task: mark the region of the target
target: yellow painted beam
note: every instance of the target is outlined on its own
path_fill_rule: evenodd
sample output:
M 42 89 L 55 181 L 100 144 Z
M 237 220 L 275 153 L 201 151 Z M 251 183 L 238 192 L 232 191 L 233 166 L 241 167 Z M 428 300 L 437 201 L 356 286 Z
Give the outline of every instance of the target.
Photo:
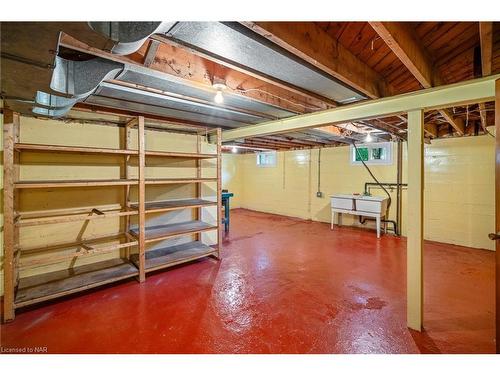
M 331 109 L 258 124 L 245 126 L 240 128 L 223 132 L 222 141 L 226 142 L 237 139 L 296 131 L 330 124 L 343 123 L 405 113 L 409 111 L 438 109 L 461 105 L 485 102 L 493 100 L 495 96 L 495 80 L 500 79 L 500 75 L 494 75 L 463 82 L 421 90 L 410 93 L 343 106 Z
M 407 243 L 407 324 L 409 328 L 419 331 L 421 331 L 423 323 L 423 201 L 424 176 L 423 165 L 424 135 L 424 114 L 423 110 L 413 110 L 408 113 L 408 216 Z

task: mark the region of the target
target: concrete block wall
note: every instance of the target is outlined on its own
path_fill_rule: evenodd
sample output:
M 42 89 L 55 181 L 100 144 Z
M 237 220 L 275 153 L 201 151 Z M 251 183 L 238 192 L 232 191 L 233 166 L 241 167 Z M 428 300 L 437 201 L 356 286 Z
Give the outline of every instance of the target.
M 223 154 L 223 186 L 234 192 L 238 207 L 323 222 L 330 222 L 329 195 L 339 193 L 363 193 L 364 183 L 373 181 L 363 166 L 351 165 L 349 157 L 349 146 L 321 149 L 321 190 L 324 194 L 323 198 L 316 198 L 318 175 L 318 149 L 277 152 L 277 167 L 257 167 L 255 154 Z M 425 239 L 482 249 L 494 250 L 493 242 L 486 235 L 494 230 L 494 139 L 488 136 L 436 140 L 425 146 Z M 371 166 L 373 173 L 381 182 L 396 182 L 396 144 L 393 148 L 393 164 L 388 166 Z M 403 218 L 402 233 L 406 236 L 407 210 L 405 190 L 403 196 Z M 406 143 L 403 149 L 403 182 L 406 182 L 407 168 Z M 394 203 L 390 210 L 390 218 L 395 219 L 396 190 L 390 192 Z M 354 217 L 345 217 L 343 224 L 361 226 Z M 385 195 L 381 189 L 375 189 L 371 192 L 376 195 Z M 374 227 L 374 223 L 368 223 L 364 226 Z

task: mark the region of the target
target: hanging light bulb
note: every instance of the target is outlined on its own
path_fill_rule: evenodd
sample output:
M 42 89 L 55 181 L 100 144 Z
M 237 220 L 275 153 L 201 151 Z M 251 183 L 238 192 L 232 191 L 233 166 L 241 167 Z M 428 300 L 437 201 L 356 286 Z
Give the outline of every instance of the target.
M 215 103 L 220 104 L 222 104 L 224 102 L 224 98 L 222 92 L 222 91 L 218 90 L 214 98 Z
M 365 140 L 365 142 L 372 142 L 373 140 L 373 139 L 370 133 L 367 133 Z
M 224 102 L 223 91 L 227 88 L 225 79 L 217 77 L 213 77 L 212 83 L 212 87 L 217 91 L 214 97 L 214 102 L 217 104 L 221 104 Z
M 232 153 L 237 153 L 237 148 L 238 147 L 234 146 L 232 148 Z

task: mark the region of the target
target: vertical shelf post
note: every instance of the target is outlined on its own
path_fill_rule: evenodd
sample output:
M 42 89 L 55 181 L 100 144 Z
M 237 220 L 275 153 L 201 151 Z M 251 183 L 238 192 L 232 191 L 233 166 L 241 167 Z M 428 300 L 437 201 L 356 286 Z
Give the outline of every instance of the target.
M 134 124 L 137 123 L 137 119 L 135 117 L 125 125 L 124 132 L 124 149 L 129 151 L 131 144 L 131 130 Z M 125 155 L 124 158 L 123 168 L 124 168 L 122 177 L 128 180 L 130 178 L 129 163 L 131 155 Z M 130 185 L 125 185 L 124 200 L 124 209 L 129 209 L 130 195 Z M 130 216 L 126 214 L 125 219 L 124 230 L 123 232 L 128 234 L 130 227 Z M 130 256 L 130 247 L 125 249 L 125 253 L 127 260 Z
M 138 214 L 139 228 L 139 281 L 141 282 L 145 281 L 145 121 L 143 116 L 139 116 L 138 119 L 138 188 L 138 206 L 139 216 Z
M 217 231 L 217 257 L 220 259 L 222 247 L 222 195 L 221 170 L 222 168 L 221 162 L 222 164 L 221 153 L 221 134 L 222 136 L 221 128 L 216 128 L 217 140 L 217 218 L 218 222 Z
M 14 194 L 14 182 L 15 170 L 14 163 L 15 117 L 18 123 L 18 115 L 9 110 L 5 109 L 3 116 L 3 148 L 4 158 L 3 162 L 4 218 L 4 260 L 3 264 L 4 280 L 4 314 L 3 318 L 5 322 L 13 320 L 15 316 L 14 303 L 15 281 L 14 276 L 15 272 L 14 255 L 15 239 L 14 216 L 14 205 L 15 201 Z
M 196 193 L 196 197 L 197 199 L 201 199 L 202 195 L 202 188 L 201 183 L 196 183 L 195 185 Z M 201 161 L 198 157 L 195 162 L 197 171 L 196 177 L 201 179 Z M 201 138 L 199 132 L 197 134 L 197 149 L 196 151 L 199 155 L 201 152 Z M 198 207 L 197 209 L 196 207 L 196 220 L 202 220 L 202 207 Z M 197 232 L 196 236 L 196 240 L 201 242 L 202 238 L 202 234 Z

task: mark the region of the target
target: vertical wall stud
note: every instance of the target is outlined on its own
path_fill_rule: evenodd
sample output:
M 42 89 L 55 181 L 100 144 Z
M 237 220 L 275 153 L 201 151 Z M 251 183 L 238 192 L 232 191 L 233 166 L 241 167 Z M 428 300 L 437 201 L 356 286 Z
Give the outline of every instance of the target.
M 416 110 L 408 112 L 408 223 L 407 246 L 407 323 L 408 327 L 421 332 L 423 321 L 423 200 L 424 178 L 423 162 L 424 142 L 424 114 L 423 110 Z
M 139 281 L 142 282 L 145 280 L 145 123 L 144 116 L 139 116 L 138 121 L 138 150 L 139 154 L 138 158 L 139 162 L 138 169 L 139 178 L 138 185 L 138 197 L 139 219 Z
M 3 166 L 3 180 L 4 186 L 3 190 L 4 196 L 4 226 L 3 230 L 4 240 L 4 260 L 3 264 L 4 280 L 4 321 L 9 321 L 15 318 L 14 305 L 14 292 L 15 286 L 14 273 L 14 254 L 15 240 L 14 217 L 14 177 L 15 173 L 14 160 L 14 141 L 15 136 L 14 127 L 14 116 L 18 116 L 11 111 L 5 108 L 3 116 L 3 151 L 4 155 Z

